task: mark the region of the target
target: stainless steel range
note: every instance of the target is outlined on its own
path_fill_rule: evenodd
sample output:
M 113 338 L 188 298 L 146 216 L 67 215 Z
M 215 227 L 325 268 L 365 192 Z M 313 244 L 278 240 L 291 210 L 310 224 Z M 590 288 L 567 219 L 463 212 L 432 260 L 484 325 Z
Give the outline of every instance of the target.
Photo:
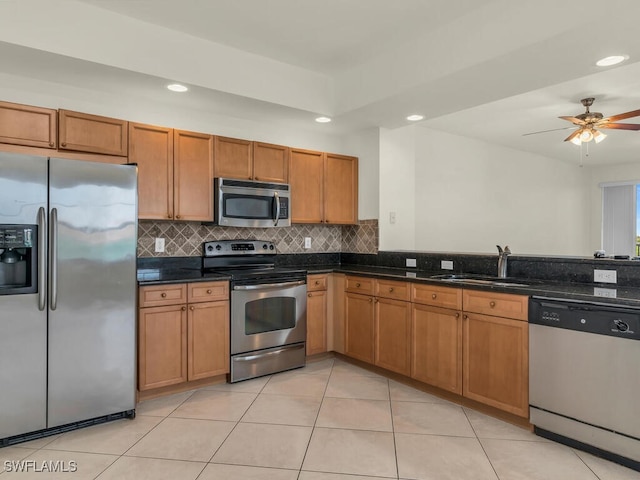
M 202 264 L 203 273 L 224 273 L 231 277 L 231 366 L 230 382 L 235 382 L 304 366 L 305 362 L 306 316 L 306 270 L 275 267 L 276 248 L 272 242 L 251 240 L 205 242 Z

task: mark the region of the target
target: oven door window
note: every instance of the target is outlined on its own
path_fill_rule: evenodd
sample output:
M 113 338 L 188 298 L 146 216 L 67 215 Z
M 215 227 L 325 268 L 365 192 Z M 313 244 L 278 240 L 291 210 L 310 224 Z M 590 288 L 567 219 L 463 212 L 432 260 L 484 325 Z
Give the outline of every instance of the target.
M 253 335 L 268 332 L 291 329 L 296 326 L 296 298 L 292 297 L 269 297 L 247 302 L 245 305 L 245 335 Z
M 223 216 L 230 218 L 265 220 L 273 219 L 274 215 L 274 201 L 273 197 L 256 195 L 236 194 L 227 193 L 223 197 Z

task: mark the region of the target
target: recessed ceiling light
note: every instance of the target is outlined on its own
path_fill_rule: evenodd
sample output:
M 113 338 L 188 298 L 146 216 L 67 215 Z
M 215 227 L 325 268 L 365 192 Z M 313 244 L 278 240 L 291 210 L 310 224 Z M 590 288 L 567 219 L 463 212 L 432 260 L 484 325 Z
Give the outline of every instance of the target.
M 320 116 L 315 119 L 316 122 L 321 123 L 328 123 L 332 121 L 332 119 L 328 117 L 324 116 Z
M 612 55 L 614 56 L 609 56 L 601 59 L 596 62 L 596 65 L 601 67 L 612 66 L 621 63 L 629 58 L 625 55 Z
M 406 117 L 407 120 L 412 121 L 418 121 L 424 119 L 424 115 L 414 114 Z
M 179 84 L 169 84 L 171 85 L 167 85 L 167 89 L 174 92 L 180 92 L 180 93 L 188 91 L 188 89 L 186 86 Z

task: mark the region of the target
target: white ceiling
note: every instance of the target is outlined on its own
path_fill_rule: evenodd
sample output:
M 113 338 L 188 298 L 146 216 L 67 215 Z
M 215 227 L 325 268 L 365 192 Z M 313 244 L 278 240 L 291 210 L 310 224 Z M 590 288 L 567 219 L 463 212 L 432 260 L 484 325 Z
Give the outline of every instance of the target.
M 640 132 L 608 131 L 609 138 L 597 146 L 591 143 L 588 158 L 580 148 L 562 141 L 571 129 L 526 136 L 522 134 L 570 126 L 557 116 L 582 114 L 581 97 L 596 96 L 595 110 L 607 116 L 640 108 L 640 44 L 637 40 L 638 0 L 582 1 L 536 0 L 322 0 L 80 0 L 3 0 L 0 4 L 0 75 L 42 79 L 104 91 L 124 91 L 147 98 L 256 120 L 307 123 L 320 113 L 333 116 L 333 124 L 311 127 L 337 134 L 368 127 L 396 128 L 407 124 L 405 116 L 414 112 L 426 115 L 421 125 L 567 161 L 588 164 L 624 163 L 640 161 Z M 593 65 L 598 58 L 615 53 L 629 54 L 628 63 L 602 70 Z M 185 82 L 192 88 L 185 97 L 168 97 L 162 87 L 168 79 Z

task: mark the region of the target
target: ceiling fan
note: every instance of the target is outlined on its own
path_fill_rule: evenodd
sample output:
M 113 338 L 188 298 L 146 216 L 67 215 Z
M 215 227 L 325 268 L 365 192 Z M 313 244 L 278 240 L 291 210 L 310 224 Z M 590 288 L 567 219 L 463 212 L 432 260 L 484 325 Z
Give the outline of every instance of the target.
M 633 117 L 640 116 L 640 109 L 608 117 L 604 117 L 602 113 L 596 112 L 591 112 L 589 109 L 596 98 L 586 98 L 581 100 L 582 105 L 586 108 L 586 112 L 575 116 L 560 116 L 559 118 L 570 122 L 578 127 L 575 131 L 568 136 L 564 141 L 569 141 L 577 145 L 594 140 L 597 144 L 606 138 L 605 134 L 598 130 L 601 129 L 640 130 L 640 124 L 616 123 L 617 121 Z M 524 135 L 530 135 L 554 130 L 546 130 L 548 131 L 530 133 Z

